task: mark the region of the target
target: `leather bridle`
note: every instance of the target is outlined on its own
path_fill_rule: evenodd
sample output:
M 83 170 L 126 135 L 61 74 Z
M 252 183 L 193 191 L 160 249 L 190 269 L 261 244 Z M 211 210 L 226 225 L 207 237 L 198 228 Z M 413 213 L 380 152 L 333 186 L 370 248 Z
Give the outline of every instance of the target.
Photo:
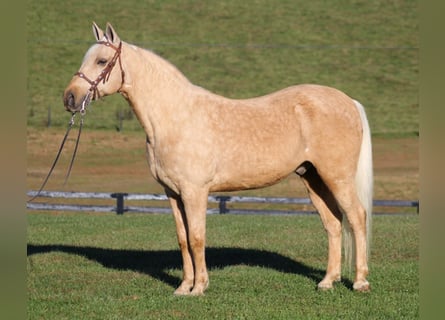
M 74 161 L 78 147 L 83 124 L 83 117 L 86 111 L 85 109 L 89 102 L 90 102 L 91 94 L 93 94 L 93 100 L 100 97 L 97 86 L 101 81 L 105 84 L 108 80 L 113 69 L 118 60 L 121 71 L 122 81 L 121 87 L 124 83 L 125 77 L 125 73 L 122 67 L 121 56 L 122 43 L 121 41 L 117 47 L 107 41 L 98 41 L 97 43 L 113 48 L 115 50 L 115 54 L 99 75 L 95 80 L 91 80 L 81 72 L 76 72 L 75 75 L 87 81 L 90 85 L 89 92 L 83 100 L 80 112 L 81 116 L 79 129 L 75 147 L 71 161 L 66 175 L 64 184 L 66 184 L 70 174 Z M 56 165 L 69 133 L 74 123 L 74 118 L 77 112 L 72 112 L 72 116 L 56 157 L 48 173 L 39 190 L 26 202 L 30 202 L 39 197 L 42 191 L 50 177 Z
M 121 56 L 122 43 L 121 41 L 117 47 L 107 41 L 98 41 L 97 44 L 101 44 L 114 49 L 115 50 L 115 54 L 98 76 L 95 80 L 90 80 L 83 72 L 77 72 L 73 75 L 78 76 L 86 81 L 91 85 L 89 90 L 93 95 L 93 100 L 100 97 L 99 92 L 97 86 L 102 81 L 103 85 L 108 80 L 113 69 L 117 61 L 119 61 L 119 65 L 121 70 L 122 84 L 124 83 L 125 77 L 125 73 L 122 67 Z M 89 97 L 90 95 L 86 96 Z

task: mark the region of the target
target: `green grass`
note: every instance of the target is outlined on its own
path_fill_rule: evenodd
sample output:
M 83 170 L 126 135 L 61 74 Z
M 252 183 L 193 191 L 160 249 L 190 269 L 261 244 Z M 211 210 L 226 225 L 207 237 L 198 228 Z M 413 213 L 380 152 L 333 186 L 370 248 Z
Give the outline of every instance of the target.
M 68 116 L 62 106 L 61 95 L 73 74 L 79 67 L 84 54 L 93 41 L 91 26 L 93 20 L 102 26 L 109 20 L 124 40 L 153 50 L 172 62 L 193 82 L 225 96 L 240 98 L 261 95 L 298 83 L 318 83 L 339 88 L 363 103 L 367 109 L 372 131 L 380 135 L 407 135 L 418 132 L 418 16 L 417 2 L 404 0 L 386 1 L 294 1 L 263 0 L 251 1 L 147 1 L 87 0 L 81 1 L 29 0 L 27 14 L 28 46 L 28 76 L 27 125 L 38 127 L 46 126 L 48 121 L 48 109 L 51 108 L 51 126 L 66 126 Z M 118 124 L 116 113 L 126 109 L 128 104 L 120 97 L 114 95 L 92 105 L 85 124 L 90 128 L 115 129 Z M 134 117 L 124 122 L 124 130 L 136 130 L 140 127 Z
M 204 297 L 174 297 L 173 292 L 181 278 L 181 262 L 175 236 L 173 219 L 168 215 L 56 214 L 28 213 L 28 319 L 365 319 L 414 319 L 419 317 L 419 295 L 418 262 L 419 219 L 417 215 L 391 217 L 387 216 L 375 217 L 370 277 L 372 291 L 368 293 L 356 293 L 351 290 L 351 277 L 347 276 L 331 292 L 320 292 L 314 289 L 324 273 L 327 251 L 325 234 L 318 217 L 312 216 L 209 216 L 207 232 L 207 259 L 210 276 L 210 286 Z

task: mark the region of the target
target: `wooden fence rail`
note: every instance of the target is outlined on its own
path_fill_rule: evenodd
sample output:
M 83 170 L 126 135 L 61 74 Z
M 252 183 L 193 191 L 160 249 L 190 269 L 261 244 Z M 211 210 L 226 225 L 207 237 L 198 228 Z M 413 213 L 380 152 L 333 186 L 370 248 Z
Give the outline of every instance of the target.
M 171 213 L 170 207 L 142 206 L 125 206 L 125 201 L 141 200 L 150 201 L 169 201 L 165 195 L 155 194 L 108 193 L 92 192 L 71 192 L 49 191 L 42 191 L 37 198 L 89 199 L 115 200 L 115 205 L 66 204 L 54 203 L 32 202 L 27 202 L 27 208 L 33 210 L 81 211 L 100 212 L 115 212 L 122 215 L 126 212 L 155 213 Z M 250 197 L 218 195 L 214 196 L 208 196 L 208 203 L 218 203 L 217 208 L 209 208 L 207 214 L 224 214 L 228 213 L 233 214 L 312 214 L 317 213 L 311 205 L 310 198 L 259 197 Z M 256 203 L 286 205 L 290 204 L 303 206 L 302 210 L 290 210 L 284 209 L 280 210 L 270 209 L 250 209 L 228 208 L 227 203 Z M 374 207 L 395 207 L 416 208 L 416 212 L 419 213 L 419 201 L 415 200 L 373 200 Z M 32 190 L 27 192 L 27 196 L 34 197 L 38 192 Z

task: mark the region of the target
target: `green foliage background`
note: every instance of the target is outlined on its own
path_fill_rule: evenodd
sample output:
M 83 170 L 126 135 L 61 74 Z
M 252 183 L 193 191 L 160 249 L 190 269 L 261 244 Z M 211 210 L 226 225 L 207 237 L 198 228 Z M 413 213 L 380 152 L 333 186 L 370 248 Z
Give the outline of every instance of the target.
M 69 115 L 64 111 L 61 98 L 64 89 L 79 66 L 84 54 L 94 40 L 91 29 L 92 20 L 104 27 L 106 22 L 111 22 L 123 40 L 154 51 L 173 63 L 193 82 L 222 95 L 237 98 L 243 98 L 265 94 L 294 84 L 305 83 L 318 83 L 338 88 L 361 102 L 366 107 L 373 134 L 386 136 L 418 134 L 419 111 L 418 100 L 419 71 L 418 66 L 418 35 L 419 31 L 417 1 L 407 0 L 345 1 L 258 0 L 240 1 L 235 0 L 217 1 L 150 1 L 84 0 L 80 1 L 32 0 L 28 2 L 27 21 L 28 76 L 27 121 L 29 126 L 42 127 L 48 125 L 50 112 L 50 126 L 65 126 Z M 139 129 L 137 120 L 126 113 L 127 103 L 118 95 L 93 103 L 86 121 L 90 128 L 116 129 L 119 111 L 125 115 L 124 130 Z

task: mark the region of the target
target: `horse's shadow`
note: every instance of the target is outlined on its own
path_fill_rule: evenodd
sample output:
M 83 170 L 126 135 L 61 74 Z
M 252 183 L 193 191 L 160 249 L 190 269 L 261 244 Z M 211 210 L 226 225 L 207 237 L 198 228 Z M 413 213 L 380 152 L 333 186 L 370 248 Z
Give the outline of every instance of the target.
M 175 288 L 180 283 L 181 279 L 171 275 L 165 270 L 176 269 L 180 269 L 182 266 L 179 250 L 168 250 L 152 251 L 108 249 L 93 247 L 86 247 L 67 245 L 45 245 L 27 244 L 27 256 L 53 252 L 62 252 L 77 255 L 99 263 L 108 268 L 120 270 L 130 270 L 143 273 L 151 276 Z M 293 260 L 280 254 L 264 250 L 235 248 L 215 248 L 211 247 L 206 249 L 206 258 L 208 269 L 237 265 L 258 266 L 273 269 L 282 272 L 300 275 L 308 278 L 317 283 L 323 278 L 324 271 L 319 269 L 314 268 Z M 344 283 L 348 286 L 352 286 L 352 284 Z

